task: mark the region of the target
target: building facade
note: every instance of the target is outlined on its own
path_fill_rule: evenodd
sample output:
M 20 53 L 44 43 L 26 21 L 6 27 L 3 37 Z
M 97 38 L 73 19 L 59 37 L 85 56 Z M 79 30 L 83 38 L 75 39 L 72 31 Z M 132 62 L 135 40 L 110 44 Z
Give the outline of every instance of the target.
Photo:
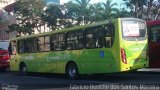
M 19 0 L 0 0 L 0 40 L 7 40 L 11 38 L 16 37 L 17 33 L 18 32 L 13 31 L 15 32 L 9 32 L 8 25 L 15 23 L 17 23 L 16 20 L 15 16 L 13 12 L 13 8 L 14 6 L 13 4 L 17 1 Z M 60 0 L 46 0 L 47 2 L 47 4 L 60 4 Z M 46 26 L 48 25 L 46 25 L 39 28 L 43 29 L 41 31 L 42 34 L 42 32 L 47 32 L 51 30 Z M 35 34 L 38 33 L 40 33 L 40 32 L 39 32 L 35 30 Z M 47 28 L 44 28 L 45 27 Z
M 17 0 L 0 0 L 0 9 L 4 8 L 6 6 L 11 4 L 15 2 Z
M 16 3 L 16 0 L 0 0 L 0 40 L 8 40 L 10 38 L 15 37 L 17 33 L 15 32 L 9 32 L 8 28 L 8 24 L 9 25 L 13 23 L 16 23 L 16 19 L 13 12 L 12 13 L 13 9 L 12 5 L 15 1 Z

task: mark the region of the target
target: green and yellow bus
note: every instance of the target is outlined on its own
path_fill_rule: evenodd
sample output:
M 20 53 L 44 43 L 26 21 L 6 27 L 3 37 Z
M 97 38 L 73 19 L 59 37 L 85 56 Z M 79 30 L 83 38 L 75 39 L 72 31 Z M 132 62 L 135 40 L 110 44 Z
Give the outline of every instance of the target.
M 146 53 L 147 53 L 147 32 L 146 25 L 145 21 L 140 19 L 134 18 L 118 18 L 116 19 L 108 20 L 87 25 L 73 27 L 44 33 L 15 38 L 10 40 L 10 49 L 11 54 L 10 69 L 13 71 L 18 71 L 23 74 L 25 74 L 28 72 L 35 72 L 54 73 L 58 73 L 65 74 L 71 79 L 77 78 L 79 74 L 90 74 L 111 73 L 120 72 L 134 70 L 145 67 L 148 67 L 148 61 Z

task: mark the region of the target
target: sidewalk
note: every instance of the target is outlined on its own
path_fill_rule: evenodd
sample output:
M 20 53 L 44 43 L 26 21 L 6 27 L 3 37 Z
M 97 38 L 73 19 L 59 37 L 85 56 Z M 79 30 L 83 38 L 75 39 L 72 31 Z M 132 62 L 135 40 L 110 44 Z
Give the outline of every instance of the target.
M 137 71 L 150 72 L 160 72 L 160 68 L 141 68 L 143 69 L 138 69 Z

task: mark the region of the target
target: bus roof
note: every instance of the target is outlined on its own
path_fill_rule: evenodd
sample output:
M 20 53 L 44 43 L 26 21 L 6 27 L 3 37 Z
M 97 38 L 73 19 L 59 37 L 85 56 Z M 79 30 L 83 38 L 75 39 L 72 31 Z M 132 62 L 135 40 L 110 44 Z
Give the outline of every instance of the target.
M 160 24 L 160 20 L 157 20 L 153 21 L 149 21 L 148 20 L 147 25 L 151 25 L 149 26 L 154 25 Z
M 142 20 L 141 19 L 135 18 L 115 18 L 117 19 L 112 19 L 99 22 L 97 22 L 90 24 L 80 26 L 76 26 L 62 29 L 49 32 L 45 32 L 43 33 L 30 35 L 21 37 L 17 37 L 9 40 L 14 40 L 25 39 L 35 37 L 37 37 L 49 35 L 59 33 L 63 33 L 67 31 L 72 31 L 86 28 L 90 27 L 95 26 L 101 25 L 108 24 L 115 22 L 115 20 L 122 19 L 123 20 L 132 19 L 136 20 L 134 19 L 138 20 Z
M 9 40 L 14 40 L 25 39 L 35 37 L 37 37 L 49 35 L 59 33 L 63 33 L 67 31 L 72 31 L 82 29 L 89 27 L 101 25 L 108 24 L 112 22 L 114 20 L 105 20 L 107 21 L 98 22 L 90 24 L 79 26 L 77 26 L 66 28 L 61 29 L 53 31 L 47 32 L 36 34 L 29 35 L 21 37 L 17 37 Z

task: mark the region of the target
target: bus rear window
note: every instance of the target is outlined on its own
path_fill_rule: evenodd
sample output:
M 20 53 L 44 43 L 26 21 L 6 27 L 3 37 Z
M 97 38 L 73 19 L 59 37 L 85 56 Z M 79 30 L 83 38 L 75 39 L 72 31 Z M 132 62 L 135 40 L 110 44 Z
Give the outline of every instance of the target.
M 123 21 L 122 22 L 122 28 L 123 38 L 126 40 L 132 41 L 137 40 L 142 40 L 146 39 L 146 31 L 147 33 L 146 28 L 145 22 L 132 20 L 129 21 L 125 20 Z

